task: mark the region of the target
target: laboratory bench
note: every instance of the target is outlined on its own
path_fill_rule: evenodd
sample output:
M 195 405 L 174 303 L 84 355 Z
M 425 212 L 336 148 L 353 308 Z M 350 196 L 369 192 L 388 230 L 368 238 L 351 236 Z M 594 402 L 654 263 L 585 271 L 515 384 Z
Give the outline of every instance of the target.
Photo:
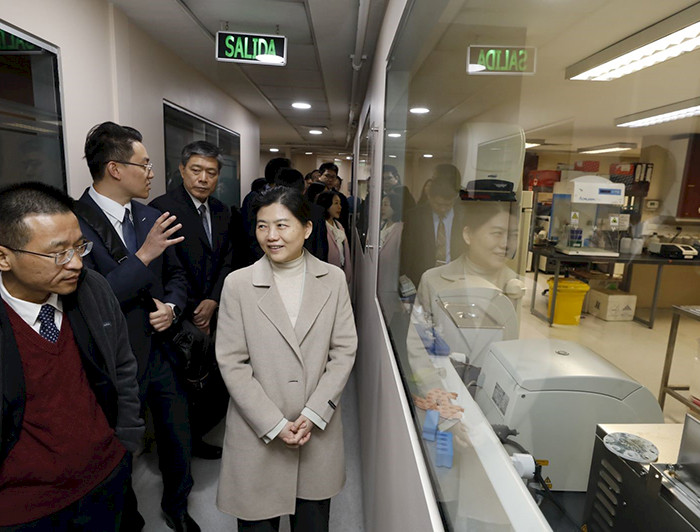
M 622 254 L 616 257 L 610 257 L 595 255 L 568 255 L 555 250 L 553 246 L 532 246 L 534 277 L 530 308 L 530 313 L 552 325 L 553 323 L 556 304 L 558 283 L 562 268 L 562 264 L 583 264 L 589 271 L 593 264 L 607 264 L 611 276 L 614 269 L 614 265 L 619 263 L 625 265 L 622 285 L 623 291 L 629 291 L 634 265 L 639 264 L 657 266 L 652 299 L 648 320 L 638 314 L 638 308 L 635 313 L 634 320 L 650 328 L 654 326 L 655 317 L 662 274 L 664 266 L 700 266 L 700 260 L 674 259 L 644 253 L 640 255 Z M 546 258 L 554 267 L 551 303 L 548 316 L 534 308 L 537 296 L 537 285 L 540 257 Z

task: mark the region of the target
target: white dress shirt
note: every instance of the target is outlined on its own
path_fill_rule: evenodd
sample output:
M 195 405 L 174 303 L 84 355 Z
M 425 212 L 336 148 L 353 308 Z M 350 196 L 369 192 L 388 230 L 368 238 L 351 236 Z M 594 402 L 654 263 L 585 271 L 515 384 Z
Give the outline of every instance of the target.
M 57 328 L 60 332 L 61 328 L 63 314 L 62 303 L 57 294 L 51 293 L 46 301 L 40 304 L 26 301 L 14 297 L 6 289 L 2 280 L 2 275 L 0 272 L 0 297 L 35 331 L 39 334 L 41 323 L 38 319 L 39 313 L 43 305 L 49 304 L 55 308 L 54 321 Z

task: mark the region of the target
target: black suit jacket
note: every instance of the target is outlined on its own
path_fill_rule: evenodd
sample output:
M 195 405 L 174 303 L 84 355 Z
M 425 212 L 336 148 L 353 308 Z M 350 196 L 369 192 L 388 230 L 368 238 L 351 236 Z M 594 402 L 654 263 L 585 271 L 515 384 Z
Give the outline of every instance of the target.
M 187 297 L 187 282 L 184 270 L 179 262 L 172 246 L 147 266 L 134 256 L 130 256 L 117 264 L 98 234 L 82 217 L 78 216 L 83 235 L 94 243 L 91 253 L 83 258 L 84 265 L 103 275 L 108 281 L 118 300 L 126 318 L 131 346 L 138 363 L 138 378 L 142 378 L 147 367 L 153 344 L 153 330 L 149 322 L 148 315 L 151 311 L 147 303 L 149 297 L 155 298 L 165 303 L 172 303 L 181 310 L 185 308 Z M 138 245 L 141 246 L 154 223 L 161 213 L 153 208 L 132 200 L 131 205 Z M 93 200 L 86 191 L 78 201 L 99 213 L 112 231 L 117 234 L 106 215 Z
M 231 271 L 248 265 L 248 245 L 244 237 L 241 216 L 233 217 L 230 209 L 220 201 L 212 197 L 207 200 L 211 221 L 212 245 L 207 239 L 200 215 L 184 186 L 180 186 L 153 200 L 149 205 L 163 212 L 169 212 L 177 216 L 177 221 L 183 225 L 177 236 L 184 236 L 185 240 L 174 247 L 179 260 L 185 271 L 189 288 L 187 304 L 184 310 L 186 316 L 190 317 L 198 304 L 206 298 L 219 302 L 225 278 Z
M 401 260 L 400 273 L 408 276 L 417 288 L 421 276 L 425 271 L 436 266 L 435 262 L 436 244 L 433 214 L 429 204 L 424 204 L 407 211 L 404 217 L 404 224 L 401 242 Z M 450 259 L 453 260 L 460 256 L 467 248 L 462 236 L 464 225 L 464 219 L 459 208 L 455 205 L 450 238 Z

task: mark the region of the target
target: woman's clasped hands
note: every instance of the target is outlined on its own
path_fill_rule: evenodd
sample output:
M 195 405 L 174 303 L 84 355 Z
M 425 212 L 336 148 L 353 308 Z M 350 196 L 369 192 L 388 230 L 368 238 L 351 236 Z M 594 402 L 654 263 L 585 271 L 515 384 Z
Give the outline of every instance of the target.
M 297 448 L 302 446 L 308 442 L 311 436 L 311 429 L 313 428 L 313 424 L 306 416 L 300 415 L 298 419 L 294 422 L 288 421 L 280 433 L 280 437 L 287 447 L 293 448 Z

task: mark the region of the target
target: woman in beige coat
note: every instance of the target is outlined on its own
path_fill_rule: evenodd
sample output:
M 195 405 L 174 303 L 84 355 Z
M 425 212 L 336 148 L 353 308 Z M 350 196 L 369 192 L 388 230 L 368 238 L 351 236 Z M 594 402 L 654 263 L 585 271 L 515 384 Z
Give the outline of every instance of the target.
M 278 186 L 262 196 L 254 209 L 256 216 L 256 237 L 266 255 L 252 266 L 234 272 L 227 277 L 222 294 L 216 341 L 217 360 L 231 397 L 229 404 L 217 501 L 219 510 L 237 516 L 239 530 L 278 530 L 280 515 L 291 514 L 292 530 L 328 530 L 330 499 L 341 490 L 345 479 L 340 397 L 353 365 L 357 341 L 353 316 L 344 273 L 338 268 L 320 261 L 304 250 L 303 243 L 312 230 L 308 205 L 298 192 Z

